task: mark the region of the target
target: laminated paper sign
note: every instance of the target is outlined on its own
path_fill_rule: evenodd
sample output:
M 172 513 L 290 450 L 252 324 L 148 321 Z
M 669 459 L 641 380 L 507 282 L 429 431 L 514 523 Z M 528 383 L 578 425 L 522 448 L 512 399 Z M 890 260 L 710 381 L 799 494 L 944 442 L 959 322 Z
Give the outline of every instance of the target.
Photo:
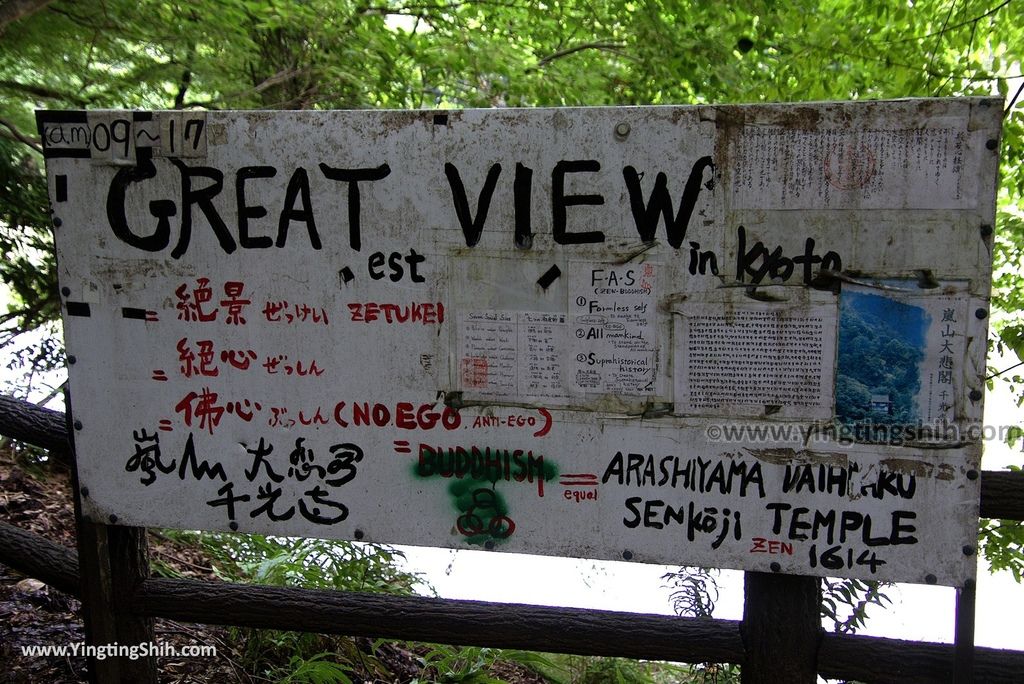
M 87 514 L 132 525 L 224 530 L 960 585 L 975 573 L 962 548 L 976 542 L 980 441 L 970 428 L 980 421 L 988 302 L 992 224 L 1001 108 L 981 98 L 836 104 L 410 112 L 40 112 L 61 284 L 78 467 Z

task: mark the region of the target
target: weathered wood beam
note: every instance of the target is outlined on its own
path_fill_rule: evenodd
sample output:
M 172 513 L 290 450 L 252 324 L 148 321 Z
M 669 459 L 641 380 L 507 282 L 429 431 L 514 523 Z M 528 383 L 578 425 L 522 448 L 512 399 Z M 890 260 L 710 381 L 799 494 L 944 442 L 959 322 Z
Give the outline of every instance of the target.
M 298 589 L 187 580 L 146 579 L 128 606 L 139 615 L 202 623 L 453 643 L 457 644 L 695 662 L 743 662 L 745 656 L 738 622 L 587 610 Z M 820 636 L 816 668 L 823 677 L 885 683 L 905 683 L 947 681 L 954 665 L 953 645 L 860 636 L 824 634 Z M 77 556 L 70 550 L 34 534 L 0 522 L 0 562 L 77 596 Z M 1024 651 L 974 648 L 974 677 L 976 682 L 1018 681 L 1024 669 Z
M 1002 519 L 1019 521 L 1024 520 L 1024 472 L 982 471 L 981 476 L 981 501 L 980 516 L 986 518 Z
M 581 609 L 402 596 L 231 584 L 177 579 L 152 579 L 145 581 L 133 599 L 133 609 L 140 614 L 201 623 L 290 630 L 491 647 L 638 658 L 654 658 L 684 662 L 742 662 L 743 652 L 738 622 Z
M 822 637 L 818 658 L 818 671 L 823 677 L 886 684 L 920 684 L 951 681 L 954 669 L 954 645 L 862 636 L 827 634 Z M 975 647 L 973 663 L 974 682 L 985 684 L 997 682 L 1019 682 L 1024 680 L 1024 652 Z
M 11 525 L 0 521 L 0 562 L 21 573 L 39 580 L 63 592 L 76 597 L 80 596 L 78 556 L 74 551 L 60 544 L 53 542 L 38 534 Z
M 67 437 L 64 413 L 41 407 L 25 401 L 0 394 L 0 435 L 48 450 L 58 459 L 65 463 L 70 463 L 70 449 Z

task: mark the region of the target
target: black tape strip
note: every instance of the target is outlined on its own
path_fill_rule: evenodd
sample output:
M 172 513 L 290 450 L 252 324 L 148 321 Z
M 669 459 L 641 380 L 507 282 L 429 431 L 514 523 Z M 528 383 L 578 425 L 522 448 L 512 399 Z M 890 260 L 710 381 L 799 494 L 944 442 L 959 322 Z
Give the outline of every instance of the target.
M 537 283 L 541 288 L 546 290 L 554 281 L 560 277 L 561 271 L 557 265 L 554 265 L 538 279 Z
M 57 174 L 55 177 L 55 202 L 63 202 L 67 201 L 67 175 L 63 174 Z
M 91 315 L 90 304 L 83 302 L 76 302 L 68 301 L 66 304 L 66 311 L 69 316 L 90 317 Z
M 55 158 L 90 158 L 91 154 L 88 148 L 79 149 L 65 148 L 50 148 L 44 147 L 43 157 L 48 159 Z
M 90 152 L 88 148 L 82 149 L 52 148 L 48 146 L 43 132 L 45 124 L 87 124 L 87 116 L 85 110 L 60 110 L 56 111 L 38 110 L 36 116 L 37 130 L 43 142 L 43 158 L 90 158 Z
M 126 307 L 122 307 L 122 314 L 123 318 L 127 319 L 146 320 L 147 316 L 147 312 L 145 309 Z
M 85 110 L 36 110 L 36 123 L 41 134 L 43 124 L 54 123 L 87 123 L 87 114 Z

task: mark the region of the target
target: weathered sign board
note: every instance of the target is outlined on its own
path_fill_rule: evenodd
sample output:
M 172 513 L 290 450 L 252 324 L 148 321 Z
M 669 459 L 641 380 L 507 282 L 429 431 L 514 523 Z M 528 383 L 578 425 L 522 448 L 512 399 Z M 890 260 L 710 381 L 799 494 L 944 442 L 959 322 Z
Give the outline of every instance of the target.
M 966 428 L 980 423 L 1000 109 L 994 99 L 958 99 L 835 104 L 409 112 L 40 112 L 58 255 L 80 484 L 85 513 L 122 524 L 253 532 L 960 585 L 974 576 L 980 440 Z

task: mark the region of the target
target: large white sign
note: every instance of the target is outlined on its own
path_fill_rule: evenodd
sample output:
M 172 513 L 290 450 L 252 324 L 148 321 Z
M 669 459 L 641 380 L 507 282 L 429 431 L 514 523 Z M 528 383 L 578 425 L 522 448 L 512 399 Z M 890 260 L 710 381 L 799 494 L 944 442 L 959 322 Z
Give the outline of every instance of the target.
M 84 510 L 97 518 L 127 524 L 309 536 L 959 585 L 974 575 L 980 441 L 968 428 L 980 422 L 1000 108 L 995 100 L 965 99 L 838 104 L 426 112 L 41 112 L 71 376 L 72 413 Z

